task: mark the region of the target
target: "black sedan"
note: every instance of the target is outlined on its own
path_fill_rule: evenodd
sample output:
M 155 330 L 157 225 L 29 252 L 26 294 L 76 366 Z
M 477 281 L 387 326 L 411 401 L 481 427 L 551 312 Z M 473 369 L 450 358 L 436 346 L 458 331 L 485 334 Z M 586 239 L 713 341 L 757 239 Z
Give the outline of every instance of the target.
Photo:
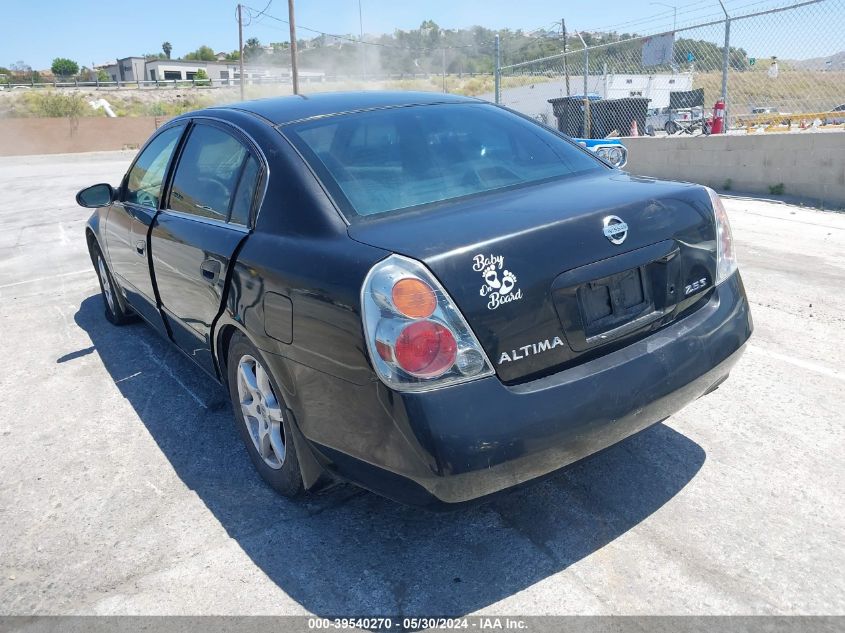
M 336 479 L 351 481 L 390 498 L 417 505 L 441 506 L 475 499 L 554 471 L 662 420 L 725 381 L 751 333 L 752 324 L 725 210 L 717 194 L 704 187 L 626 175 L 557 133 L 505 108 L 459 96 L 376 92 L 270 99 L 202 110 L 169 120 L 143 147 L 118 188 L 97 184 L 78 193 L 80 205 L 96 209 L 86 227 L 86 238 L 101 287 L 107 318 L 118 326 L 138 314 L 229 391 L 238 428 L 259 474 L 280 493 L 292 496 Z

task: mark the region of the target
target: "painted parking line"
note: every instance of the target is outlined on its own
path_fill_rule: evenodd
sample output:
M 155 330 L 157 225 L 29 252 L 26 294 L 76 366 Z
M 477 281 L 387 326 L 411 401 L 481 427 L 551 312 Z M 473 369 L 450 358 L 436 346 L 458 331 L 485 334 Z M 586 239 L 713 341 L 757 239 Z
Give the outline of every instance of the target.
M 86 269 L 64 273 L 32 279 L 19 281 L 6 284 L 0 285 L 0 289 L 12 287 L 27 284 L 56 279 L 56 278 L 72 276 L 91 273 L 91 269 Z
M 845 374 L 816 363 L 773 351 L 753 345 L 749 345 L 748 350 L 766 357 L 784 362 L 797 367 L 837 380 L 845 382 Z

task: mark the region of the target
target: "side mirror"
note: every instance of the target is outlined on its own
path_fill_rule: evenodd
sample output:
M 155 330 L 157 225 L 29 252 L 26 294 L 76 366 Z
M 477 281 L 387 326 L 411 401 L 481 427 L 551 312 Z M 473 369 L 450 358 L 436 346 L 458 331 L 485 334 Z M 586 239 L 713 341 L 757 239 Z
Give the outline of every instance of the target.
M 111 185 L 104 183 L 99 183 L 86 188 L 79 191 L 76 196 L 76 201 L 80 206 L 88 208 L 95 208 L 107 206 L 113 203 L 116 197 L 116 193 Z

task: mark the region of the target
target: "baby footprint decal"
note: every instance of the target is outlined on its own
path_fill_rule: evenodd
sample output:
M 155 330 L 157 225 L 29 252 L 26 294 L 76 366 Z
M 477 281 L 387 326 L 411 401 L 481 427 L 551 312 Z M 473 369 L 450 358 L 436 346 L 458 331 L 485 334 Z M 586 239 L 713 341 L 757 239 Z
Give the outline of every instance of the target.
M 518 280 L 516 274 L 509 270 L 504 268 L 505 259 L 503 255 L 479 253 L 472 258 L 472 270 L 480 274 L 484 283 L 479 289 L 479 296 L 486 298 L 488 309 L 493 310 L 503 305 L 521 300 L 523 296 L 521 289 L 517 287 Z
M 514 273 L 513 273 L 508 270 L 504 270 L 503 275 L 501 282 L 501 286 L 498 291 L 500 295 L 506 295 L 510 293 L 513 289 L 517 282 L 517 278 Z
M 485 281 L 488 286 L 493 289 L 499 289 L 502 284 L 498 278 L 498 273 L 493 263 L 485 268 L 482 274 Z

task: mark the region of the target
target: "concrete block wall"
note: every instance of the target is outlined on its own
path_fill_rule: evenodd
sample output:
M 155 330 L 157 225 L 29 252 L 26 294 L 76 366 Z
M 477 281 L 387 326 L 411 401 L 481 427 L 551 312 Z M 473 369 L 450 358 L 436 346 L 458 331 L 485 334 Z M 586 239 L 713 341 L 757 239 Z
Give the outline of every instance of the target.
M 783 183 L 785 195 L 803 198 L 829 208 L 845 208 L 845 130 L 827 132 L 799 132 L 784 134 L 757 134 L 740 136 L 724 135 L 705 137 L 645 137 L 627 138 L 623 140 L 629 151 L 629 162 L 625 169 L 631 173 L 667 179 L 695 182 L 723 190 L 730 180 L 730 190 L 770 195 L 769 187 Z
M 143 145 L 156 128 L 165 122 L 168 117 L 149 117 L 112 118 L 102 117 L 80 117 L 75 124 L 67 118 L 12 118 L 0 119 L 0 156 L 65 153 L 117 150 L 137 148 Z

